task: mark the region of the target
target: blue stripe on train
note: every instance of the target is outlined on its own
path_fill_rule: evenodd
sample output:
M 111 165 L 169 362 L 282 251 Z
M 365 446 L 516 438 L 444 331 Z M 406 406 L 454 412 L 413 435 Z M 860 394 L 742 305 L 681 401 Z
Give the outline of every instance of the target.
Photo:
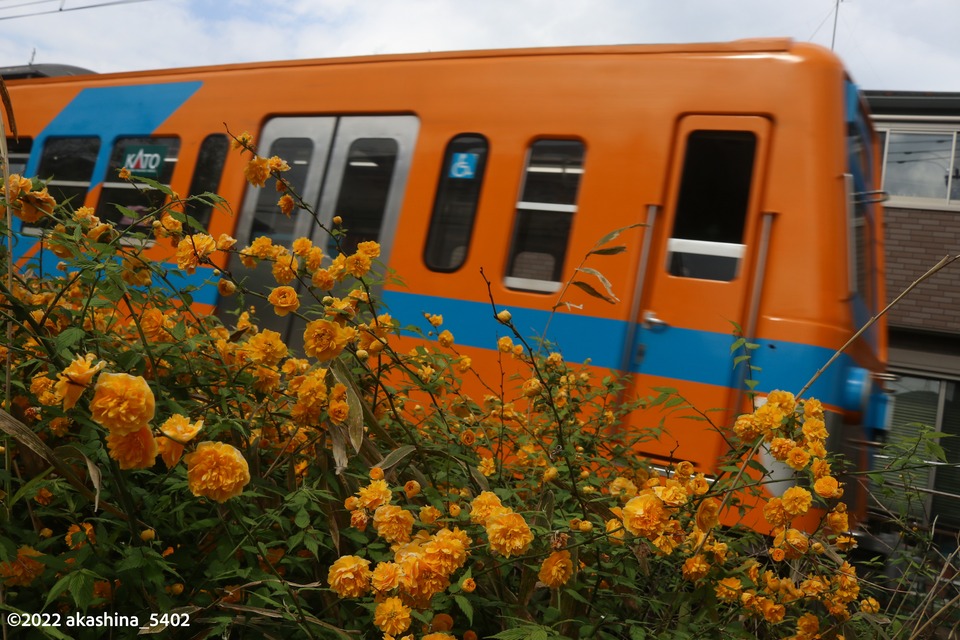
M 53 136 L 97 136 L 102 139 L 93 175 L 93 187 L 102 180 L 108 165 L 115 138 L 119 136 L 149 136 L 187 100 L 199 89 L 202 83 L 198 81 L 84 89 L 58 114 L 36 138 L 34 149 L 42 149 L 44 139 Z M 27 175 L 35 175 L 39 164 L 39 153 L 32 153 L 26 169 Z M 41 176 L 44 180 L 50 176 Z
M 730 350 L 736 338 L 731 334 L 700 331 L 668 326 L 651 331 L 640 329 L 637 347 L 643 350 L 643 357 L 632 367 L 632 371 L 683 381 L 719 386 L 734 386 L 739 375 L 734 369 L 734 355 Z M 628 322 L 571 313 L 558 313 L 552 316 L 547 310 L 511 308 L 513 322 L 523 336 L 540 336 L 549 323 L 547 339 L 571 362 L 589 361 L 595 366 L 615 370 L 620 369 Z M 427 328 L 423 313 L 444 315 L 444 328 L 451 329 L 457 344 L 480 348 L 496 348 L 496 338 L 510 334 L 494 317 L 490 304 L 392 290 L 382 292 L 389 313 L 404 326 L 411 324 Z M 752 376 L 759 381 L 758 391 L 781 389 L 798 392 L 834 353 L 829 349 L 800 343 L 760 340 L 759 347 L 751 352 L 751 364 L 761 368 Z M 831 368 L 824 372 L 807 394 L 831 405 L 849 406 L 851 402 L 847 379 L 855 363 L 847 356 L 842 356 Z

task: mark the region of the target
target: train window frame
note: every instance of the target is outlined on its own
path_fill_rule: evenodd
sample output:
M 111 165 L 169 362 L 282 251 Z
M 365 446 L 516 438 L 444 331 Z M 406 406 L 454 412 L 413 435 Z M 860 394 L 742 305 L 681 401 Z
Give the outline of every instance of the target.
M 882 165 L 882 188 L 887 195 L 886 206 L 904 208 L 956 211 L 960 211 L 960 124 L 954 123 L 944 124 L 897 122 L 884 122 L 881 116 L 877 121 L 876 127 L 880 142 Z M 895 186 L 890 184 L 891 175 L 890 170 L 892 164 L 900 164 L 907 161 L 899 161 L 891 156 L 891 146 L 899 136 L 938 136 L 948 140 L 950 148 L 946 157 L 938 157 L 930 161 L 944 160 L 949 164 L 937 172 L 938 178 L 942 172 L 945 180 L 942 197 L 925 195 L 905 195 L 897 190 Z M 934 171 L 928 165 L 927 170 Z
M 140 207 L 146 214 L 158 210 L 166 204 L 167 196 L 164 192 L 140 181 L 125 181 L 118 178 L 121 169 L 126 168 L 135 176 L 141 174 L 169 188 L 177 165 L 182 144 L 181 137 L 174 135 L 157 135 L 153 136 L 119 136 L 114 139 L 106 172 L 101 188 L 96 208 L 96 214 L 101 220 L 112 222 L 115 226 L 150 234 L 150 220 L 143 218 L 125 223 L 117 205 L 130 209 L 135 206 Z M 153 160 L 147 161 L 147 169 L 137 168 L 138 157 L 146 158 L 158 154 L 155 150 L 148 153 L 140 153 L 146 148 L 164 146 L 163 156 L 155 166 L 163 168 L 154 175 L 145 175 L 154 171 L 149 167 Z M 134 199 L 147 198 L 147 203 L 143 205 L 123 202 L 109 202 L 108 198 L 120 198 L 117 194 L 132 194 Z M 131 164 L 127 149 L 138 144 L 140 148 Z
M 33 139 L 29 137 L 20 137 L 16 139 L 7 136 L 6 140 L 7 150 L 7 163 L 10 174 L 24 175 L 33 146 Z
M 562 275 L 574 219 L 579 207 L 578 202 L 586 167 L 587 146 L 584 140 L 577 138 L 555 137 L 542 137 L 533 140 L 527 149 L 519 198 L 516 206 L 504 285 L 509 289 L 539 293 L 555 293 L 562 288 Z M 538 153 L 543 149 L 561 149 L 564 145 L 579 151 L 564 158 L 561 151 Z M 561 175 L 560 188 L 550 186 L 551 180 L 543 176 Z M 551 228 L 554 234 L 536 233 L 538 229 Z M 551 244 L 549 235 L 555 236 L 556 241 Z M 568 176 L 576 176 L 572 184 Z
M 188 200 L 184 206 L 184 212 L 193 218 L 197 225 L 204 230 L 208 229 L 212 216 L 214 205 L 196 198 L 204 193 L 216 193 L 220 187 L 228 154 L 230 150 L 230 142 L 226 134 L 210 134 L 204 138 L 199 147 L 188 193 Z M 190 232 L 194 229 L 189 225 L 184 230 Z
M 449 273 L 459 270 L 466 261 L 482 194 L 486 165 L 490 150 L 490 144 L 486 137 L 477 133 L 460 133 L 450 139 L 444 153 L 434 204 L 424 249 L 423 260 L 428 269 L 438 272 Z
M 48 190 L 60 206 L 65 204 L 76 209 L 84 205 L 93 183 L 94 173 L 102 144 L 100 136 L 50 136 L 43 140 L 36 174 L 39 179 L 44 180 Z M 49 155 L 56 152 L 67 153 L 66 159 L 75 167 L 83 168 L 84 172 L 68 175 L 65 179 L 56 159 L 51 159 Z M 24 223 L 22 231 L 28 235 L 40 233 L 42 229 L 48 228 L 52 223 L 50 218 L 45 217 L 36 223 L 30 224 Z M 77 149 L 62 149 L 58 148 L 61 143 L 65 146 L 89 144 L 82 154 L 71 153 Z M 68 197 L 64 195 L 68 190 L 73 192 Z
M 746 250 L 745 238 L 761 139 L 756 132 L 748 129 L 694 129 L 688 134 L 684 143 L 684 152 L 677 192 L 673 224 L 667 244 L 665 267 L 670 276 L 730 283 L 739 277 Z M 738 194 L 733 192 L 734 183 L 729 173 L 722 176 L 715 172 L 708 171 L 704 161 L 711 159 L 691 147 L 699 138 L 734 141 L 737 137 L 751 141 L 749 164 L 738 158 L 739 167 L 728 157 L 726 162 L 712 162 L 710 168 L 721 167 L 730 172 L 736 171 L 741 184 Z M 710 226 L 703 224 L 706 210 L 698 201 L 692 199 L 707 192 L 711 193 L 710 217 L 717 221 L 717 203 L 725 204 L 723 224 Z M 715 191 L 723 185 L 727 190 L 727 197 L 717 197 Z M 712 180 L 712 188 L 704 185 L 708 178 Z
M 331 236 L 327 251 L 332 254 L 336 248 L 345 255 L 353 254 L 360 242 L 371 241 L 380 242 L 383 235 L 383 228 L 387 213 L 392 185 L 396 177 L 396 169 L 401 157 L 401 146 L 398 138 L 387 136 L 360 136 L 350 140 L 345 154 L 343 168 L 336 197 L 335 214 L 342 217 L 345 233 L 337 239 Z M 362 204 L 363 214 L 358 216 L 360 203 L 350 203 L 349 199 L 356 200 L 358 193 L 365 193 L 368 202 Z M 362 147 L 371 143 L 389 146 L 389 153 L 383 153 L 387 148 Z M 381 164 L 388 155 L 390 164 Z M 371 187 L 371 180 L 381 182 Z M 357 226 L 358 220 L 367 226 Z M 369 196 L 376 191 L 376 198 Z

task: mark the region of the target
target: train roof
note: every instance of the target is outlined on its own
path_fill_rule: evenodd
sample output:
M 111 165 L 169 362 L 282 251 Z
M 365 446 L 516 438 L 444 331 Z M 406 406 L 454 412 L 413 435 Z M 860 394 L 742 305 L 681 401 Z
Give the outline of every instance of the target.
M 339 65 L 413 61 L 547 56 L 586 55 L 729 54 L 765 54 L 808 52 L 820 51 L 825 57 L 833 54 L 820 46 L 795 41 L 789 38 L 753 38 L 722 42 L 653 44 L 631 44 L 520 48 L 368 55 L 360 56 L 248 62 L 98 74 L 102 76 L 122 77 L 131 75 L 180 74 L 226 70 L 266 69 L 318 65 Z M 0 74 L 5 80 L 90 74 L 95 72 L 69 65 L 44 64 L 0 68 Z

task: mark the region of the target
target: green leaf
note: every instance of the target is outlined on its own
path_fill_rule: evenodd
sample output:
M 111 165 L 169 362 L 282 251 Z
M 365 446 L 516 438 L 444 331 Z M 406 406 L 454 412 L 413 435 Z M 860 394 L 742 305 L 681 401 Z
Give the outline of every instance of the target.
M 304 509 L 302 509 L 297 512 L 294 519 L 294 523 L 298 528 L 303 529 L 307 528 L 311 521 L 310 514 Z
M 386 455 L 378 466 L 385 471 L 387 471 L 393 468 L 416 450 L 415 445 L 403 445 Z
M 86 332 L 82 327 L 74 326 L 65 329 L 56 336 L 55 347 L 58 353 L 65 351 L 72 351 L 73 347 L 84 337 Z
M 464 614 L 467 617 L 469 625 L 473 626 L 473 607 L 467 598 L 461 595 L 454 595 L 454 599 L 460 609 Z
M 615 255 L 626 251 L 626 246 L 620 245 L 611 247 L 592 250 L 586 255 Z
M 570 283 L 579 288 L 588 294 L 612 304 L 613 304 L 617 301 L 609 298 L 598 291 L 594 287 L 587 283 L 579 280 L 575 280 Z

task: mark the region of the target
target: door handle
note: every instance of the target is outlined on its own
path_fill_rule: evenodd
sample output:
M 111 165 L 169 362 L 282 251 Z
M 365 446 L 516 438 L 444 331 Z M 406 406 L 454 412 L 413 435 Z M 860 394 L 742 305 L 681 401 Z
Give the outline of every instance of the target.
M 642 326 L 647 329 L 660 328 L 669 327 L 668 323 L 659 318 L 654 311 L 647 310 L 642 313 Z

